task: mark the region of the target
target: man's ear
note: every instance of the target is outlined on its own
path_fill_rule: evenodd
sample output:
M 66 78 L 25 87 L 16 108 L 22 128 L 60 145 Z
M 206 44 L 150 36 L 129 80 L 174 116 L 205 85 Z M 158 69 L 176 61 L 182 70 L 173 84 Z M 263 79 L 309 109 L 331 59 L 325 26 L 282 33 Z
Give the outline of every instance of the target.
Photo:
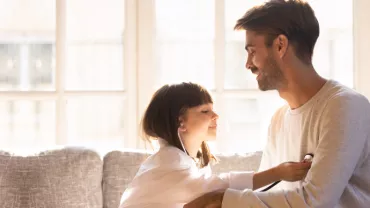
M 283 58 L 286 53 L 288 49 L 289 42 L 288 38 L 284 35 L 280 34 L 282 35 L 278 35 L 274 42 L 274 43 L 276 47 L 280 58 Z

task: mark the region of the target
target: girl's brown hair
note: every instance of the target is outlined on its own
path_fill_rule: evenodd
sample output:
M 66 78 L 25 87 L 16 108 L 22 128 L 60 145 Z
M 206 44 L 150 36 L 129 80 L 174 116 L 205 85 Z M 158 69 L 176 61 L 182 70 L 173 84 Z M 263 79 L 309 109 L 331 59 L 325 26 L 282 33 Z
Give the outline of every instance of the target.
M 169 85 L 165 85 L 155 92 L 145 112 L 142 122 L 142 130 L 145 137 L 148 141 L 160 138 L 166 140 L 171 145 L 176 147 L 186 153 L 186 149 L 184 149 L 178 135 L 178 129 L 180 125 L 179 117 L 184 115 L 187 109 L 204 104 L 213 103 L 213 101 L 207 90 L 198 84 L 182 82 L 184 83 Z M 201 167 L 207 166 L 214 157 L 210 152 L 208 145 L 204 142 L 203 142 L 200 150 L 197 155 L 201 162 Z

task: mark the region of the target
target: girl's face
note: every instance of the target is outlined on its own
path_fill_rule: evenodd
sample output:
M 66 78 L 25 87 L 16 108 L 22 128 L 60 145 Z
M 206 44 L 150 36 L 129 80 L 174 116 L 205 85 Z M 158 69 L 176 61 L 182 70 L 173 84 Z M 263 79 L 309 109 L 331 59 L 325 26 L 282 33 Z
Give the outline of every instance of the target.
M 217 124 L 218 116 L 213 110 L 213 103 L 209 103 L 187 109 L 184 115 L 180 117 L 180 132 L 181 136 L 186 137 L 196 138 L 202 141 L 215 140 L 217 132 Z

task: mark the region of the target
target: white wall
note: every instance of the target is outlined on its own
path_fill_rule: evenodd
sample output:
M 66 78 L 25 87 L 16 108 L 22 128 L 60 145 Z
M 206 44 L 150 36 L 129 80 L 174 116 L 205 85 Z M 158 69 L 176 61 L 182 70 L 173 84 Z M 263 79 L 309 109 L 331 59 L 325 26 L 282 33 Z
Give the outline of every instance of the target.
M 369 13 L 370 5 L 370 0 L 353 0 L 353 10 L 354 18 L 353 16 L 354 36 L 354 69 L 355 89 L 366 96 L 370 100 L 370 22 L 369 24 L 370 16 L 370 11 Z

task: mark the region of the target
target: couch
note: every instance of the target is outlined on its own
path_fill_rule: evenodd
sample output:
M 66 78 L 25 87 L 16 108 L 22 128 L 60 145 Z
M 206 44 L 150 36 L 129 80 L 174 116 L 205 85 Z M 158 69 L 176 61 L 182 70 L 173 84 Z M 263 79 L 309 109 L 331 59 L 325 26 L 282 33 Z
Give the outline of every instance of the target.
M 150 153 L 146 152 L 130 151 L 125 150 L 119 151 L 112 151 L 105 154 L 100 154 L 92 149 L 76 147 L 67 147 L 61 149 L 51 150 L 28 156 L 18 156 L 8 152 L 0 151 L 0 208 L 117 208 L 122 194 L 136 173 L 141 163 Z M 219 173 L 231 170 L 257 170 L 261 156 L 260 152 L 242 155 L 218 155 L 219 162 L 212 167 L 214 173 Z

